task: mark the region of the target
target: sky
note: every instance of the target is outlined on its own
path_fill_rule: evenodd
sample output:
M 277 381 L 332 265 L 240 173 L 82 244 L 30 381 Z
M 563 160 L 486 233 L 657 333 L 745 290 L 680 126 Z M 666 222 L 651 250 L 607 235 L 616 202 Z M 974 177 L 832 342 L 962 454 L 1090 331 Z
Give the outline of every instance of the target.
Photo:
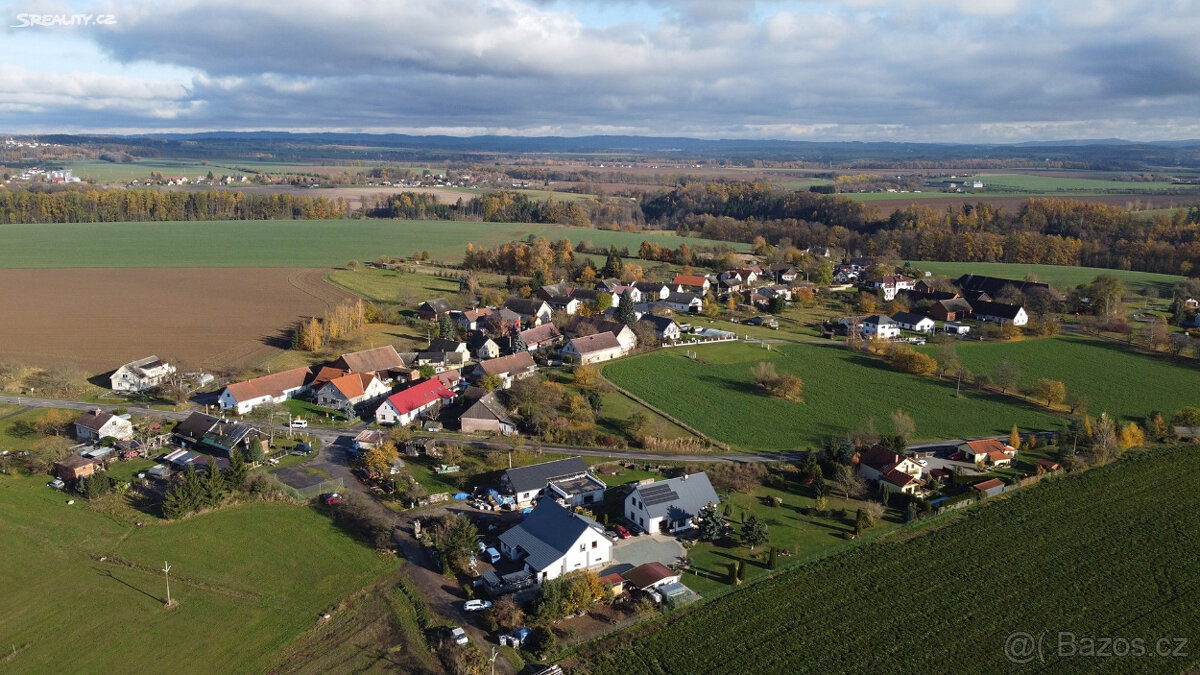
M 469 135 L 563 135 L 615 134 L 826 141 L 995 142 L 1104 138 L 1171 140 L 1200 138 L 1200 0 L 793 0 L 788 2 L 723 0 L 146 0 L 0 0 L 0 134 L 177 132 L 227 130 L 323 131 Z

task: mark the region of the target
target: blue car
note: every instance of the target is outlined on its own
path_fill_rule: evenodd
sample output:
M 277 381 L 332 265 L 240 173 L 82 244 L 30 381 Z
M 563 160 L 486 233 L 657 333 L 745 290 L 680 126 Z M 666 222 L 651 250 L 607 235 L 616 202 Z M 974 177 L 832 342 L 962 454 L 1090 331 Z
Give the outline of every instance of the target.
M 501 560 L 501 554 L 493 547 L 489 547 L 484 551 L 484 555 L 491 563 L 495 564 Z

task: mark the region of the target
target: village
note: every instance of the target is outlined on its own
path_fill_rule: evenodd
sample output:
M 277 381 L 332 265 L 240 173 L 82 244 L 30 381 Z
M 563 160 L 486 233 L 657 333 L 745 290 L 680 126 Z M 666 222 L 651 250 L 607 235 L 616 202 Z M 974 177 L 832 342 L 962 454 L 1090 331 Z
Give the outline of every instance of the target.
M 713 342 L 748 341 L 768 347 L 768 340 L 695 324 L 714 306 L 742 308 L 743 325 L 775 329 L 774 314 L 805 293 L 857 292 L 859 308 L 892 306 L 895 312 L 847 316 L 820 324 L 822 337 L 844 336 L 847 344 L 920 343 L 936 334 L 957 340 L 1014 330 L 1029 323 L 1023 305 L 996 301 L 1053 292 L 1048 285 L 965 274 L 952 283 L 911 277 L 863 259 L 832 265 L 833 283 L 820 289 L 791 264 L 739 267 L 710 275 L 681 272 L 666 282 L 601 280 L 593 284 L 557 282 L 495 305 L 455 309 L 445 297 L 424 300 L 413 311 L 434 336 L 421 351 L 398 351 L 392 344 L 343 354 L 331 361 L 221 385 L 204 373 L 182 373 L 154 355 L 122 365 L 109 375 L 112 390 L 135 399 L 170 383 L 193 391 L 191 412 L 136 429 L 130 415 L 90 408 L 71 423 L 79 445 L 55 464 L 53 487 L 86 496 L 106 469 L 126 460 L 141 462 L 130 478 L 148 498 L 168 501 L 196 476 L 243 475 L 242 464 L 271 478 L 275 488 L 331 511 L 357 512 L 369 529 L 397 517 L 395 543 L 430 576 L 425 591 L 441 596 L 441 575 L 457 576 L 463 592 L 442 606 L 462 623 L 448 632 L 449 641 L 526 645 L 547 653 L 559 642 L 546 619 L 564 636 L 592 635 L 635 620 L 649 610 L 687 605 L 719 585 L 741 583 L 745 562 L 724 566 L 711 559 L 721 540 L 766 547 L 750 566 L 772 571 L 779 556 L 795 555 L 770 512 L 801 494 L 817 506 L 802 511 L 854 538 L 1003 493 L 1065 469 L 1060 462 L 1037 453 L 1018 471 L 1017 455 L 1054 439 L 1016 436 L 912 445 L 885 437 L 870 445 L 829 448 L 821 453 L 786 452 L 765 472 L 690 463 L 664 454 L 657 462 L 613 445 L 596 448 L 544 443 L 519 391 L 553 373 L 579 373 L 635 353 Z M 599 610 L 558 600 L 567 584 L 590 584 L 614 600 Z M 521 622 L 538 614 L 539 632 Z M 826 506 L 840 492 L 840 509 Z

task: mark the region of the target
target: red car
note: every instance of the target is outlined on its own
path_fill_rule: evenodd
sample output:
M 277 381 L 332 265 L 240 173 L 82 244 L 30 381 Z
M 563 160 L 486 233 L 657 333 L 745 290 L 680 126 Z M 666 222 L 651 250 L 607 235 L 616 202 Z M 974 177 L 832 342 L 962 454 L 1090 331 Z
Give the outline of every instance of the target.
M 343 502 L 343 498 L 340 494 L 336 493 L 330 493 L 322 496 L 322 500 L 325 505 L 330 506 L 339 504 Z
M 623 526 L 618 524 L 615 528 L 615 531 L 620 538 L 623 539 L 630 538 L 631 534 L 628 529 Z

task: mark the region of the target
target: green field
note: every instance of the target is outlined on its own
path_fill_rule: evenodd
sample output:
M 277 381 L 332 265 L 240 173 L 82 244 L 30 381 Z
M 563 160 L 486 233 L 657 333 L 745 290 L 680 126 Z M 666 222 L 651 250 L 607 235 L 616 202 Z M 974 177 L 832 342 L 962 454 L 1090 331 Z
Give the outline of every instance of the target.
M 0 268 L 161 267 L 334 267 L 352 259 L 373 260 L 382 255 L 405 257 L 417 251 L 428 251 L 434 259 L 460 262 L 467 242 L 486 248 L 532 235 L 553 240 L 567 238 L 575 244 L 587 241 L 598 247 L 626 247 L 635 252 L 644 239 L 674 248 L 684 241 L 691 247 L 711 247 L 717 242 L 695 238 L 682 238 L 670 232 L 625 232 L 532 224 L 387 220 L 276 220 L 264 221 L 155 222 L 68 224 L 6 224 L 0 228 Z
M 316 624 L 318 615 L 396 567 L 396 561 L 384 559 L 335 528 L 327 518 L 306 507 L 264 502 L 242 505 L 172 523 L 134 513 L 131 518 L 149 522 L 141 528 L 124 517 L 93 510 L 81 499 L 67 506 L 65 494 L 45 487 L 47 477 L 0 476 L 0 539 L 4 544 L 0 575 L 4 580 L 4 610 L 0 615 L 5 668 L 17 672 L 264 672 L 274 655 Z M 171 563 L 171 595 L 180 605 L 169 612 L 163 608 L 165 590 L 161 570 L 164 560 Z
M 1069 289 L 1092 281 L 1100 274 L 1114 275 L 1121 279 L 1131 292 L 1153 287 L 1161 293 L 1169 292 L 1174 285 L 1183 280 L 1182 276 L 1144 272 L 1085 267 L 1029 264 L 973 262 L 913 261 L 913 265 L 920 269 L 955 279 L 965 273 L 1004 278 L 1021 281 L 1029 274 L 1034 274 L 1037 280 L 1061 289 Z
M 1164 357 L 1156 357 L 1127 349 L 1121 345 L 1081 336 L 1065 335 L 1056 338 L 1018 341 L 1009 343 L 987 342 L 963 342 L 956 347 L 961 362 L 974 372 L 991 372 L 999 361 L 1009 361 L 1021 371 L 1020 385 L 1029 387 L 1042 377 L 1063 381 L 1069 391 L 1087 393 L 1089 414 L 1096 415 L 1105 412 L 1120 418 L 1141 422 L 1149 411 L 1160 410 L 1166 416 L 1182 407 L 1200 405 L 1200 370 L 1191 362 L 1175 363 Z M 930 346 L 925 349 L 932 353 L 938 348 Z
M 983 181 L 985 191 L 1007 191 L 1045 194 L 1072 193 L 1125 193 L 1134 194 L 1142 192 L 1177 191 L 1195 190 L 1195 186 L 1175 184 L 1167 181 L 1157 182 L 1144 182 L 1112 179 L 1107 177 L 1072 177 L 1030 174 L 1021 174 L 977 174 L 971 177 Z
M 836 346 L 799 344 L 777 346 L 769 351 L 741 343 L 694 346 L 699 361 L 687 360 L 682 347 L 614 361 L 604 367 L 605 377 L 710 436 L 744 450 L 790 450 L 816 446 L 826 439 L 866 425 L 871 419 L 880 433 L 890 431 L 890 413 L 901 407 L 916 421 L 916 439 L 948 439 L 1005 433 L 1015 424 L 1025 431 L 1058 429 L 1062 419 L 1008 398 L 965 391 L 962 398 L 955 398 L 953 385 L 930 378 L 916 377 L 891 370 L 880 361 Z M 772 361 L 780 373 L 793 373 L 804 381 L 803 404 L 764 396 L 753 384 L 750 368 L 760 361 Z
M 571 673 L 771 673 L 1072 672 L 1179 673 L 1197 661 L 1200 620 L 1195 601 L 1200 592 L 1200 456 L 1188 447 L 1135 453 L 1116 464 L 1073 477 L 1048 482 L 979 506 L 911 538 L 892 537 L 800 566 L 720 598 L 586 647 L 569 667 Z M 1144 641 L 1146 654 L 1090 658 L 1058 649 L 1061 631 L 1083 637 Z M 1043 638 L 1040 653 L 1035 642 L 1024 667 L 1006 659 L 1005 644 L 1015 631 Z M 1172 655 L 1177 641 L 1157 642 L 1182 637 L 1186 656 Z

